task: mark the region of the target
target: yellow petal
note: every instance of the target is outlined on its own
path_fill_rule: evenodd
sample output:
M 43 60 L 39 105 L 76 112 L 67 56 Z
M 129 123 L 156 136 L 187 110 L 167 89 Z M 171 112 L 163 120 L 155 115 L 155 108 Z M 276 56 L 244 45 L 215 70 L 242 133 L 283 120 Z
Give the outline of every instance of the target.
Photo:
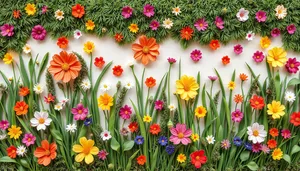
M 94 155 L 97 155 L 99 153 L 99 149 L 96 147 L 92 147 L 90 153 Z
M 87 142 L 87 141 L 86 137 L 81 137 L 79 141 L 80 141 L 80 143 L 84 148 L 86 146 Z
M 75 160 L 76 162 L 80 162 L 86 157 L 84 153 L 78 153 L 80 154 L 76 155 Z
M 85 163 L 88 164 L 92 163 L 94 160 L 94 156 L 93 158 L 92 154 L 88 154 L 85 158 Z
M 77 153 L 81 153 L 83 151 L 83 147 L 80 145 L 77 144 L 73 146 L 72 150 Z

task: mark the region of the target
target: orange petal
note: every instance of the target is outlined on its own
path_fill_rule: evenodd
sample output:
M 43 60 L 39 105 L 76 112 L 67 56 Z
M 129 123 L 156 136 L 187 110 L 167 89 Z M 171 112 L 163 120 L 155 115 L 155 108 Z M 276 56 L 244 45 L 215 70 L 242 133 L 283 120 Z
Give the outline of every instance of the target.
M 41 143 L 41 147 L 45 149 L 45 150 L 49 150 L 50 146 L 48 141 L 47 140 L 43 140 Z
M 62 80 L 64 76 L 64 71 L 57 73 L 54 74 L 54 79 L 57 80 Z
M 65 72 L 65 73 L 62 81 L 66 83 L 70 81 L 71 79 L 71 75 L 69 71 Z
M 134 58 L 137 60 L 140 60 L 143 56 L 144 55 L 143 52 L 138 52 L 134 54 Z
M 34 152 L 34 156 L 38 158 L 43 157 L 45 154 L 45 150 L 41 147 L 37 147 L 35 151 Z
M 155 50 L 157 51 L 152 51 L 152 49 L 149 53 L 153 56 L 158 56 L 159 55 L 159 51 Z
M 148 42 L 147 41 L 147 46 L 150 47 L 154 46 L 155 44 L 156 46 L 156 40 L 154 38 L 150 38 Z
M 148 41 L 146 36 L 145 35 L 141 35 L 143 36 L 140 36 L 139 41 L 141 46 L 146 46 Z
M 158 50 L 160 46 L 157 44 L 153 45 L 151 48 L 150 46 L 150 50 Z
M 156 56 L 152 56 L 151 54 L 147 54 L 147 58 L 151 60 L 152 61 L 156 61 Z
M 143 50 L 143 46 L 142 46 L 138 44 L 133 44 L 132 46 L 132 50 L 136 52 L 141 51 Z
M 142 59 L 142 64 L 147 65 L 148 63 L 148 57 L 147 56 L 143 56 Z
M 60 67 L 56 67 L 50 66 L 48 69 L 49 72 L 53 74 L 57 73 L 62 71 L 62 68 Z

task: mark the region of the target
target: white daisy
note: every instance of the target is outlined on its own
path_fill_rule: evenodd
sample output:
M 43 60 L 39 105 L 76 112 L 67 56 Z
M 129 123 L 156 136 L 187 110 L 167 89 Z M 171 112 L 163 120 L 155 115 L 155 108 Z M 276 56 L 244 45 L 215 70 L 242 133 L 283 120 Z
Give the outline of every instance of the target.
M 104 142 L 105 141 L 111 139 L 112 137 L 109 131 L 105 130 L 100 134 L 100 135 Z
M 252 41 L 254 39 L 255 33 L 254 33 L 251 31 L 250 31 L 246 34 L 246 38 L 248 41 Z
M 31 46 L 28 44 L 26 44 L 23 48 L 23 52 L 27 54 L 31 52 Z
M 55 11 L 55 18 L 58 20 L 62 20 L 64 17 L 64 12 L 60 10 L 56 10 L 58 11 Z
M 241 8 L 237 14 L 236 13 L 236 18 L 237 16 L 238 20 L 244 22 L 248 20 L 249 16 L 249 11 L 244 9 L 245 8 Z
M 206 138 L 206 139 L 209 145 L 210 144 L 214 144 L 215 140 L 215 139 L 212 135 L 208 135 Z
M 167 20 L 166 18 L 163 22 L 163 25 L 162 26 L 167 29 L 171 29 L 171 28 L 173 25 L 172 19 L 171 21 L 168 17 Z
M 296 97 L 294 93 L 290 91 L 287 91 L 285 94 L 285 100 L 292 103 L 293 102 L 295 101 Z
M 61 106 L 65 106 L 66 103 L 70 101 L 69 100 L 68 98 L 65 98 L 59 102 L 63 105 Z
M 0 136 L 0 140 L 3 140 L 7 138 L 7 135 L 5 134 L 1 134 Z
M 248 131 L 247 132 L 248 136 L 248 140 L 253 142 L 254 143 L 260 143 L 264 141 L 266 136 L 267 136 L 267 132 L 264 129 L 264 125 L 259 125 L 259 124 L 255 122 L 252 126 L 247 127 Z
M 282 5 L 278 5 L 275 9 L 276 13 L 275 15 L 276 15 L 278 19 L 282 19 L 286 17 L 287 13 L 287 9 Z
M 67 132 L 69 132 L 74 133 L 77 129 L 77 128 L 76 124 L 69 124 L 65 126 L 67 127 L 66 128 Z
M 176 8 L 172 8 L 172 13 L 176 15 L 176 16 L 180 14 L 181 12 L 180 7 L 174 7 Z
M 128 90 L 134 87 L 135 86 L 131 83 L 133 82 L 127 81 L 125 84 L 125 88 L 129 89 Z
M 109 91 L 111 88 L 109 84 L 105 83 L 100 86 L 100 90 L 104 92 Z
M 23 145 L 21 145 L 17 147 L 17 151 L 16 152 L 18 156 L 24 156 L 26 154 L 27 150 L 25 146 Z
M 40 83 L 36 83 L 38 84 L 35 84 L 33 89 L 36 94 L 40 94 L 43 93 L 44 89 L 42 85 Z
M 82 35 L 81 31 L 77 29 L 74 31 L 74 37 L 75 39 L 79 39 Z
M 63 106 L 62 103 L 58 103 L 54 105 L 54 109 L 58 111 L 62 110 Z
M 176 109 L 175 105 L 174 104 L 170 104 L 168 107 L 171 112 L 175 111 Z
M 83 90 L 86 91 L 90 89 L 91 88 L 91 84 L 89 79 L 87 78 L 86 78 L 83 80 L 82 81 L 81 85 L 80 85 Z
M 44 111 L 38 112 L 36 111 L 34 114 L 34 118 L 33 118 L 30 120 L 31 126 L 36 127 L 37 127 L 38 132 L 40 130 L 46 130 L 46 126 L 49 126 L 52 121 L 52 120 L 49 116 L 47 112 L 42 112 Z

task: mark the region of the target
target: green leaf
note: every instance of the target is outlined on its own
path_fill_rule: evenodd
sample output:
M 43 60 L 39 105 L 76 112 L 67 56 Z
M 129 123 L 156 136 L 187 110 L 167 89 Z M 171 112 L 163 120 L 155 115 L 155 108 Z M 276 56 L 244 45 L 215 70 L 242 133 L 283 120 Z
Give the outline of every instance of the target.
M 23 166 L 27 168 L 31 168 L 30 167 L 28 163 L 25 159 L 21 159 L 20 161 L 22 165 Z
M 300 79 L 297 78 L 293 78 L 288 82 L 287 86 L 292 86 L 300 84 Z
M 254 170 L 252 171 L 258 170 L 259 167 L 258 166 L 255 162 L 252 161 L 248 163 L 247 166 L 250 170 Z
M 152 155 L 152 159 L 151 162 L 152 160 L 151 165 L 151 171 L 154 171 L 156 168 L 157 159 L 158 157 L 157 158 L 158 152 L 158 146 L 157 146 L 153 156 Z
M 284 154 L 283 157 L 284 160 L 290 164 L 291 163 L 291 159 L 289 155 L 288 154 Z
M 15 159 L 11 159 L 10 157 L 6 156 L 0 158 L 0 164 L 1 162 L 12 163 L 17 163 Z
M 132 161 L 136 156 L 138 154 L 139 150 L 138 150 L 130 157 L 126 166 L 126 171 L 130 171 L 131 169 Z
M 294 145 L 291 151 L 291 156 L 296 153 L 300 151 L 300 147 L 298 145 Z
M 250 152 L 248 151 L 243 151 L 240 156 L 240 158 L 242 162 L 248 160 L 250 155 Z
M 134 141 L 132 140 L 128 141 L 125 141 L 123 144 L 123 151 L 128 151 L 132 149 L 134 145 Z
M 111 148 L 116 151 L 118 152 L 120 148 L 120 145 L 118 141 L 113 137 L 111 141 Z
M 48 62 L 49 54 L 49 52 L 47 52 L 43 58 L 41 63 L 40 64 L 40 69 L 39 69 L 37 81 L 39 82 L 40 80 L 40 76 L 41 78 L 42 73 L 45 69 Z

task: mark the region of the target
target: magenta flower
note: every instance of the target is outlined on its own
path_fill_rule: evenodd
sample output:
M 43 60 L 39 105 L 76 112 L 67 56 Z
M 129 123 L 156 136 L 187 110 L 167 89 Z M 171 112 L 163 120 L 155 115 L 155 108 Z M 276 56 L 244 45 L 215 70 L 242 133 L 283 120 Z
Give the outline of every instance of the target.
M 44 5 L 42 8 L 42 14 L 45 14 L 48 10 L 48 6 Z
M 162 110 L 163 108 L 164 102 L 162 100 L 159 100 L 155 101 L 155 109 L 158 110 Z
M 167 59 L 170 64 L 176 63 L 176 59 L 168 57 L 170 58 Z
M 236 110 L 232 112 L 231 117 L 232 121 L 235 122 L 241 122 L 241 119 L 242 121 L 244 114 L 243 116 L 243 112 L 242 112 L 238 109 L 236 109 Z
M 126 19 L 131 17 L 133 12 L 133 9 L 129 6 L 124 6 L 122 9 L 122 13 L 121 13 L 124 18 Z
M 208 25 L 208 24 L 205 19 L 206 18 L 200 18 L 202 19 L 198 19 L 195 23 L 194 25 L 198 31 L 205 31 L 207 29 Z
M 261 151 L 265 154 L 269 154 L 270 150 L 270 149 L 267 145 L 263 144 L 261 148 Z
M 10 125 L 8 121 L 6 120 L 1 120 L 0 123 L 0 129 L 2 130 L 6 130 Z
M 271 36 L 274 37 L 278 37 L 280 34 L 280 30 L 278 28 L 274 28 L 271 32 Z
M 107 156 L 109 153 L 106 153 L 108 152 L 104 149 L 105 150 L 100 150 L 98 154 L 99 159 L 104 160 L 105 160 Z
M 149 26 L 151 29 L 152 30 L 157 30 L 160 25 L 160 24 L 157 20 L 153 20 L 153 22 L 152 20 Z
M 189 144 L 190 142 L 191 144 L 191 139 L 189 137 L 191 136 L 192 132 L 192 130 L 190 129 L 186 129 L 186 125 L 184 124 L 177 123 L 175 129 L 174 127 L 170 128 L 170 131 L 172 135 L 171 134 L 170 141 L 172 142 L 176 145 L 181 143 L 185 145 Z
M 198 62 L 202 57 L 202 52 L 200 50 L 194 49 L 196 50 L 193 50 L 190 54 L 191 59 L 195 62 Z
M 72 108 L 71 111 L 71 112 L 74 116 L 74 119 L 77 120 L 85 120 L 86 116 L 87 118 L 88 112 L 88 108 L 84 108 L 83 104 L 79 103 L 81 104 L 78 104 L 76 108 Z
M 132 114 L 132 110 L 131 107 L 130 107 L 127 105 L 123 106 L 125 107 L 120 108 L 120 110 L 119 114 L 122 119 L 127 120 L 125 119 L 130 119 L 130 115 Z
M 216 76 L 208 76 L 208 77 L 211 81 L 215 81 L 219 78 Z
M 24 136 L 23 140 L 22 138 L 22 143 L 26 145 L 27 147 L 34 144 L 36 139 L 36 138 L 33 134 L 29 133 L 26 133 Z
M 289 129 L 284 129 L 281 131 L 281 135 L 282 135 L 284 139 L 287 139 L 291 137 L 291 133 Z
M 227 139 L 223 139 L 225 140 L 221 141 L 221 147 L 226 150 L 230 148 L 231 144 L 229 140 Z
M 46 36 L 47 33 L 43 26 L 39 25 L 37 25 L 32 28 L 32 32 L 31 34 L 33 39 L 38 40 L 44 40 Z
M 147 3 L 144 7 L 143 14 L 148 17 L 150 17 L 154 16 L 155 11 L 154 13 L 154 7 L 152 5 L 148 4 Z
M 256 17 L 255 17 L 258 22 L 265 22 L 267 18 L 266 12 L 261 10 L 256 13 Z
M 299 69 L 300 63 L 300 62 L 295 59 L 297 58 L 289 58 L 288 61 L 287 61 L 285 66 L 288 72 L 291 73 L 297 73 Z
M 264 57 L 263 52 L 257 51 L 253 54 L 253 57 L 251 58 L 253 58 L 255 62 L 259 63 L 263 61 L 265 56 Z
M 257 153 L 261 151 L 262 149 L 262 145 L 259 143 L 254 143 L 256 144 L 252 144 L 252 152 Z
M 238 44 L 234 46 L 234 53 L 238 55 L 242 53 L 243 51 L 243 47 L 239 44 Z
M 215 19 L 215 24 L 218 29 L 222 30 L 224 27 L 224 23 L 221 17 L 217 16 Z
M 5 24 L 0 27 L 1 31 L 1 35 L 3 36 L 7 36 L 10 37 L 14 35 L 14 26 L 9 24 Z
M 292 35 L 293 34 L 296 32 L 296 26 L 293 24 L 289 24 L 291 25 L 288 25 L 286 29 L 287 29 L 288 33 Z

